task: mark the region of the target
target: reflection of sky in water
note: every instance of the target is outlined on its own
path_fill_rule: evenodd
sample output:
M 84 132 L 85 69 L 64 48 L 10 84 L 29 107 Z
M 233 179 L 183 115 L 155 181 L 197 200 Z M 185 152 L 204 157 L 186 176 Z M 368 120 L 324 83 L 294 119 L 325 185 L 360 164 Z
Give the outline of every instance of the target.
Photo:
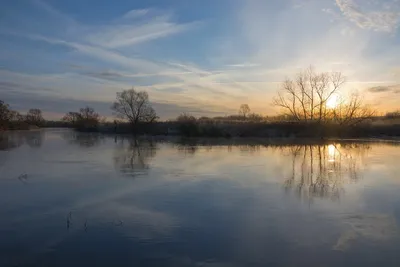
M 223 140 L 210 146 L 207 141 L 161 142 L 117 138 L 94 135 L 78 135 L 70 132 L 51 130 L 42 132 L 8 136 L 9 149 L 0 151 L 0 236 L 0 266 L 75 266 L 79 263 L 88 266 L 239 266 L 352 266 L 356 263 L 374 267 L 377 263 L 398 267 L 396 260 L 399 244 L 398 222 L 400 215 L 399 182 L 394 158 L 399 156 L 398 147 L 393 144 L 343 143 L 304 145 L 255 145 L 254 141 Z M 26 174 L 26 179 L 19 179 L 21 174 Z

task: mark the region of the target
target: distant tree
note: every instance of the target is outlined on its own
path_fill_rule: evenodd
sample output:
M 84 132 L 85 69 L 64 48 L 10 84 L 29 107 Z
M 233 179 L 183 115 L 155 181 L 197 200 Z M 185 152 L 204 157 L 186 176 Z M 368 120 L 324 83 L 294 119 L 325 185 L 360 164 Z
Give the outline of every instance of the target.
M 248 104 L 242 104 L 240 107 L 239 111 L 239 115 L 244 117 L 245 119 L 247 116 L 250 112 L 250 108 Z
M 99 114 L 95 112 L 93 108 L 86 106 L 88 107 L 82 108 L 81 108 L 79 113 L 82 120 L 83 119 L 85 121 L 92 121 L 92 122 L 97 124 L 98 123 L 100 119 L 100 115 Z
M 25 116 L 24 116 L 17 111 L 11 110 L 10 113 L 10 120 L 17 122 L 21 122 L 25 121 Z
M 80 114 L 79 112 L 69 112 L 67 113 L 66 113 L 62 119 L 64 121 L 73 125 L 74 125 L 81 119 Z
M 208 122 L 212 120 L 212 119 L 206 116 L 203 116 L 201 117 L 197 120 L 204 122 Z
M 11 117 L 11 111 L 9 105 L 4 102 L 5 101 L 0 100 L 0 127 L 5 125 L 2 124 L 8 123 L 10 121 Z
M 266 120 L 262 115 L 254 113 L 251 113 L 247 115 L 247 119 L 251 121 L 258 122 L 262 122 L 260 121 Z
M 87 130 L 89 131 L 96 130 L 100 121 L 100 116 L 99 114 L 95 112 L 93 108 L 86 106 L 88 107 L 82 108 L 78 111 L 80 112 L 70 112 L 66 113 L 62 120 L 69 123 L 75 128 L 79 130 Z
M 147 122 L 145 123 L 154 122 L 158 118 L 155 111 L 151 105 L 149 101 L 149 97 L 147 92 L 143 91 L 136 91 L 134 88 L 129 90 L 125 90 L 116 94 L 116 100 L 113 104 L 111 108 L 118 117 L 124 119 L 128 120 L 133 128 L 139 123 Z
M 26 117 L 26 119 L 29 124 L 39 126 L 43 125 L 44 121 L 44 119 L 42 115 L 42 111 L 39 109 L 30 109 L 27 114 Z
M 199 134 L 199 126 L 195 117 L 189 114 L 185 113 L 184 113 L 180 115 L 179 115 L 176 120 L 178 124 L 178 131 L 184 136 L 191 137 L 198 136 Z
M 386 113 L 385 117 L 389 119 L 393 119 L 400 118 L 400 110 L 397 111 L 389 112 Z
M 195 122 L 198 120 L 195 117 L 187 113 L 183 113 L 179 115 L 176 119 L 177 122 Z

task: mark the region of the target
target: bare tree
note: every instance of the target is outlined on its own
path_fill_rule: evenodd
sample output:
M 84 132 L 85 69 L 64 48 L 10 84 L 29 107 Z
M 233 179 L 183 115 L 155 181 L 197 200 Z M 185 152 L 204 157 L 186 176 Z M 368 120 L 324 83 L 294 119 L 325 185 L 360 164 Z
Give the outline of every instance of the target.
M 86 106 L 88 107 L 82 108 L 81 108 L 79 113 L 81 118 L 84 120 L 89 121 L 94 121 L 98 122 L 100 120 L 100 116 L 99 114 L 95 112 L 93 108 Z
M 42 125 L 44 121 L 44 119 L 42 115 L 42 111 L 39 109 L 30 109 L 27 114 L 26 117 L 27 122 L 30 124 L 32 124 L 38 126 Z
M 70 112 L 66 113 L 62 119 L 63 121 L 73 124 L 73 125 L 77 123 L 80 119 L 80 113 L 78 112 Z
M 143 91 L 136 91 L 134 88 L 129 90 L 125 90 L 117 93 L 116 100 L 113 104 L 111 108 L 115 113 L 119 117 L 123 119 L 127 119 L 133 127 L 139 123 L 144 122 L 153 122 L 158 118 L 155 111 L 150 104 L 149 99 L 147 92 Z
M 357 124 L 375 115 L 375 112 L 367 106 L 363 104 L 363 98 L 358 94 L 353 94 L 347 97 L 340 97 L 340 90 L 345 83 L 345 78 L 340 72 L 324 73 L 316 73 L 311 66 L 309 69 L 298 74 L 295 80 L 288 79 L 284 81 L 281 89 L 278 93 L 278 96 L 274 99 L 273 104 L 283 109 L 286 115 L 300 121 L 310 121 L 327 122 L 332 121 L 344 125 L 352 125 Z M 334 106 L 327 105 L 328 101 L 335 96 L 335 101 Z
M 239 115 L 244 117 L 245 119 L 247 116 L 250 112 L 250 108 L 248 104 L 242 104 L 240 107 L 239 111 Z
M 335 107 L 332 111 L 333 115 L 332 114 L 333 120 L 341 125 L 355 125 L 360 123 L 366 120 L 371 118 L 376 115 L 376 111 L 367 106 L 363 104 L 363 99 L 358 93 L 354 93 L 346 98 L 339 100 Z
M 70 112 L 66 113 L 62 120 L 69 123 L 74 127 L 80 129 L 93 129 L 97 127 L 99 123 L 100 119 L 100 115 L 92 108 L 87 106 L 88 107 L 82 108 L 78 111 L 80 112 Z
M 4 102 L 5 101 L 0 100 L 0 124 L 1 124 L 8 122 L 11 118 L 11 111 L 9 105 Z
M 285 114 L 290 116 L 297 120 L 312 121 L 316 120 L 321 122 L 326 119 L 329 112 L 326 103 L 332 96 L 338 92 L 345 82 L 345 79 L 341 73 L 337 72 L 330 73 L 326 72 L 320 73 L 316 73 L 312 67 L 299 73 L 295 79 L 287 79 L 283 82 L 281 90 L 278 92 L 278 96 L 273 101 L 274 105 L 282 108 L 285 112 Z

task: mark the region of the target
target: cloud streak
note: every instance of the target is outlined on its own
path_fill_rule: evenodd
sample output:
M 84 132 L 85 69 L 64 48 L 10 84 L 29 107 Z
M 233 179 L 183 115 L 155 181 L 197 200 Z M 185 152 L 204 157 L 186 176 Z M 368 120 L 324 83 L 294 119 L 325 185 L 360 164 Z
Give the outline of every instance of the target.
M 394 32 L 398 28 L 400 21 L 400 11 L 396 10 L 392 11 L 384 10 L 386 11 L 364 11 L 355 1 L 351 0 L 336 0 L 337 5 L 345 17 L 347 18 L 361 28 L 366 29 L 385 32 Z
M 388 92 L 393 93 L 400 93 L 400 84 L 395 84 L 397 85 L 383 86 L 377 86 L 369 88 L 368 89 L 367 91 L 373 93 L 384 93 Z
M 115 49 L 116 48 L 125 47 L 166 37 L 184 32 L 194 28 L 200 25 L 200 22 L 195 22 L 180 24 L 173 22 L 171 14 L 164 14 L 160 16 L 155 16 L 157 15 L 149 16 L 152 12 L 148 10 L 133 10 L 122 16 L 123 20 L 118 20 L 119 23 L 111 25 L 104 26 L 97 29 L 93 30 L 94 33 L 89 34 L 86 39 L 88 42 L 94 45 Z

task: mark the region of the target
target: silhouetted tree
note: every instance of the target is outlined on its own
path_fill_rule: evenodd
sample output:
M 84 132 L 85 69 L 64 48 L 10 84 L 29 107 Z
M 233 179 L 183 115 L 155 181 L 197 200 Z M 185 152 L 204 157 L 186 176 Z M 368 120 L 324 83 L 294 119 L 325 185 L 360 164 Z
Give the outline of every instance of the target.
M 149 97 L 147 92 L 143 91 L 136 91 L 134 88 L 129 90 L 125 90 L 116 94 L 116 100 L 113 104 L 111 108 L 119 118 L 125 119 L 129 121 L 134 129 L 137 124 L 145 122 L 147 123 L 155 121 L 158 118 L 155 111 L 151 105 L 149 101 Z
M 239 111 L 239 115 L 244 117 L 245 119 L 247 116 L 250 112 L 250 108 L 248 104 L 242 104 L 240 107 Z
M 352 94 L 344 100 L 337 101 L 336 107 L 332 110 L 333 116 L 334 121 L 335 121 L 342 125 L 355 125 L 375 116 L 376 112 L 369 107 L 363 104 L 363 98 L 358 94 Z
M 95 112 L 93 108 L 86 106 L 88 107 L 82 108 L 78 111 L 80 112 L 69 112 L 63 117 L 63 121 L 65 121 L 69 123 L 75 128 L 79 130 L 90 131 L 98 130 L 97 129 L 100 120 L 100 116 L 99 114 Z
M 339 72 L 327 73 L 329 72 L 316 73 L 312 67 L 299 73 L 295 79 L 287 79 L 283 82 L 282 87 L 277 96 L 273 101 L 274 105 L 280 107 L 284 110 L 285 114 L 299 121 L 313 121 L 324 122 L 334 120 L 342 124 L 348 124 L 357 123 L 369 117 L 373 114 L 364 106 L 360 97 L 353 95 L 347 99 L 343 98 L 336 101 L 335 105 L 330 107 L 327 104 L 332 97 L 338 98 L 340 90 L 345 83 L 345 77 Z
M 88 107 L 82 108 L 81 108 L 79 113 L 81 118 L 86 121 L 90 121 L 97 124 L 99 122 L 100 118 L 99 114 L 95 112 L 93 108 L 86 106 Z
M 4 102 L 5 101 L 0 100 L 0 129 L 6 129 L 11 118 L 11 111 L 9 105 Z
M 302 120 L 306 121 L 311 120 L 317 120 L 321 121 L 325 119 L 327 109 L 326 102 L 342 87 L 345 82 L 345 79 L 340 72 L 328 73 L 316 73 L 312 67 L 299 73 L 295 79 L 287 79 L 283 82 L 281 90 L 278 92 L 278 96 L 274 99 L 273 104 L 282 108 L 286 114 L 293 116 L 297 120 Z
M 185 113 L 179 115 L 176 120 L 178 124 L 178 131 L 179 131 L 181 135 L 189 137 L 198 136 L 199 134 L 199 129 L 197 121 L 197 119 L 193 116 L 189 114 Z
M 385 117 L 389 119 L 393 119 L 400 118 L 400 110 L 397 111 L 389 112 L 386 113 Z
M 42 126 L 44 122 L 44 119 L 42 115 L 42 111 L 39 109 L 30 109 L 27 114 L 26 117 L 27 124 L 28 123 L 32 125 L 41 126 Z
M 78 112 L 70 112 L 66 113 L 62 119 L 64 121 L 73 124 L 71 125 L 75 125 L 80 119 L 80 113 Z

